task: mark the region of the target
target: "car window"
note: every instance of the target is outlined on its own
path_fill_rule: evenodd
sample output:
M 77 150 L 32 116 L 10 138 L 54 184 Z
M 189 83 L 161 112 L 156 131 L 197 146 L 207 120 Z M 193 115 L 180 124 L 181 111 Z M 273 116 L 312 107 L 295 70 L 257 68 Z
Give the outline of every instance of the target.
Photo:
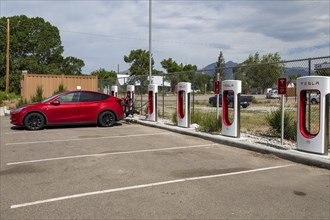
M 59 97 L 58 100 L 62 103 L 66 103 L 75 102 L 79 99 L 76 99 L 77 95 L 77 93 L 68 93 L 70 94 L 66 94 L 64 95 Z
M 105 100 L 109 98 L 110 96 L 106 94 L 100 94 L 100 100 Z
M 81 102 L 98 101 L 107 99 L 109 96 L 105 94 L 89 92 L 81 92 L 80 99 L 79 101 Z

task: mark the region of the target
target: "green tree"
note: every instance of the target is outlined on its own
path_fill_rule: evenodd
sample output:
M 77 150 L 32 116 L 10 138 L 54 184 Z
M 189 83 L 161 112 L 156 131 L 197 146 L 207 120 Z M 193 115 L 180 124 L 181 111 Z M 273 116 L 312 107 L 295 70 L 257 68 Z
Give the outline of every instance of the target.
M 81 73 L 81 69 L 84 65 L 82 61 L 76 58 L 72 61 L 72 56 L 67 59 L 62 56 L 64 50 L 62 45 L 58 28 L 45 21 L 44 19 L 39 17 L 33 18 L 29 18 L 24 15 L 16 16 L 10 17 L 10 75 L 16 75 L 19 77 L 14 77 L 14 81 L 10 81 L 10 91 L 17 91 L 20 86 L 20 82 L 19 80 L 22 70 L 26 70 L 30 73 L 49 74 L 57 74 L 61 73 L 72 74 L 76 74 Z M 5 75 L 5 64 L 6 32 L 1 30 L 0 33 L 0 78 L 2 83 Z M 7 18 L 3 17 L 0 20 L 0 25 L 6 27 L 6 22 Z M 0 89 L 4 89 L 4 83 L 0 84 Z M 69 67 L 72 64 L 74 68 Z M 73 72 L 67 70 L 71 69 Z
M 247 59 L 239 66 L 238 70 L 235 74 L 235 78 L 242 80 L 242 87 L 243 92 L 248 92 L 253 87 L 260 87 L 263 91 L 267 88 L 272 86 L 276 81 L 283 73 L 284 69 L 284 64 L 280 63 L 281 59 L 280 55 L 277 53 L 264 55 L 260 57 L 258 52 L 253 55 L 249 55 L 248 59 Z
M 167 58 L 169 59 L 164 59 L 164 60 L 160 62 L 162 66 L 167 72 L 167 73 L 171 73 L 183 71 L 182 66 L 178 65 L 175 61 L 172 60 L 172 58 Z
M 63 59 L 62 64 L 62 73 L 68 75 L 82 75 L 82 67 L 85 66 L 84 61 L 75 57 L 70 56 Z
M 92 72 L 91 75 L 96 76 L 98 76 L 98 79 L 104 79 L 113 78 L 117 78 L 117 73 L 114 71 L 108 71 L 103 68 L 99 68 L 101 69 Z
M 222 81 L 226 79 L 226 70 L 225 59 L 224 59 L 222 51 L 220 51 L 220 53 L 218 57 L 218 61 L 217 59 L 214 75 L 214 80 L 216 80 L 217 73 L 219 73 L 220 79 L 220 81 Z
M 125 62 L 130 64 L 130 68 L 129 69 L 131 74 L 129 79 L 128 82 L 130 84 L 135 84 L 135 82 L 139 82 L 141 84 L 141 88 L 142 88 L 146 87 L 144 85 L 148 84 L 149 80 L 148 76 L 149 72 L 149 51 L 148 51 L 140 49 L 136 50 L 132 50 L 128 56 L 124 55 L 124 60 Z M 154 72 L 153 69 L 154 61 L 152 57 L 151 64 L 152 73 Z M 146 91 L 142 91 L 140 92 L 144 92 Z
M 145 50 L 139 49 L 137 50 L 132 50 L 128 56 L 124 55 L 124 60 L 125 62 L 130 64 L 130 68 L 129 69 L 131 73 L 131 75 L 148 75 L 149 73 L 149 52 Z M 152 57 L 152 68 L 153 70 L 154 61 Z
M 171 91 L 174 92 L 176 86 L 180 80 L 178 75 L 174 73 L 176 73 L 182 71 L 181 67 L 174 61 L 173 62 L 172 58 L 167 58 L 169 59 L 164 59 L 164 60 L 160 62 L 163 68 L 166 70 L 167 74 L 165 77 L 165 80 L 170 81 L 171 85 Z
M 98 77 L 99 87 L 103 89 L 106 88 L 108 88 L 108 90 L 111 86 L 116 84 L 117 77 L 117 73 L 114 71 L 108 71 L 103 68 L 99 68 L 101 69 L 92 72 L 91 75 L 96 76 Z
M 182 65 L 184 64 L 179 64 L 171 58 L 167 58 L 169 59 L 164 59 L 161 63 L 162 66 L 167 72 L 165 79 L 171 82 L 171 90 L 174 91 L 176 86 L 178 82 L 192 82 L 194 77 L 195 71 L 197 70 L 197 66 L 195 65 L 190 64 Z
M 41 73 L 45 71 L 47 73 L 54 70 L 54 66 L 55 66 L 58 72 L 59 72 L 62 59 L 63 48 L 61 45 L 59 30 L 48 22 L 46 22 L 41 18 L 29 18 L 26 16 L 22 15 L 18 16 L 10 17 L 10 58 L 11 63 L 10 68 L 13 72 L 24 70 L 35 73 Z M 6 40 L 6 36 L 4 32 L 1 32 L 0 38 L 2 39 L 1 44 L 5 44 Z M 6 22 L 6 18 L 4 17 L 0 19 L 0 25 L 5 26 Z M 51 64 L 55 65 L 49 68 L 46 66 Z
M 195 73 L 194 84 L 194 88 L 195 90 L 199 90 L 204 93 L 206 93 L 208 90 L 210 86 L 210 83 L 211 77 L 205 74 L 201 73 Z

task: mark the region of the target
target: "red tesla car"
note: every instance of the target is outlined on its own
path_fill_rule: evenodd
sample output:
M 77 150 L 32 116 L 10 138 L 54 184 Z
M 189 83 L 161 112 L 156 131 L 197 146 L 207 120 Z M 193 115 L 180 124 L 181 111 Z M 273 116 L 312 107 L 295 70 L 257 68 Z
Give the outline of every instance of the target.
M 11 123 L 15 125 L 22 126 L 29 130 L 38 130 L 48 125 L 57 125 L 87 123 L 99 124 L 101 126 L 108 127 L 113 126 L 116 121 L 123 119 L 124 115 L 124 110 L 123 101 L 120 99 L 112 96 L 97 92 L 77 90 L 75 91 L 64 92 L 53 96 L 41 102 L 20 107 L 11 111 L 10 114 Z

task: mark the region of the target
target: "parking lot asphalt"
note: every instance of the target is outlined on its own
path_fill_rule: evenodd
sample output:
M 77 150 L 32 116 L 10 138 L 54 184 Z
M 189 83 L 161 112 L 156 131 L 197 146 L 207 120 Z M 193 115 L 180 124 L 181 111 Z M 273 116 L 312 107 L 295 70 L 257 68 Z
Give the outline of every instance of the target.
M 151 127 L 160 128 L 166 130 L 191 136 L 198 137 L 217 143 L 248 150 L 265 154 L 271 154 L 281 158 L 295 162 L 301 163 L 307 165 L 316 166 L 321 168 L 330 169 L 330 149 L 327 155 L 323 155 L 299 151 L 296 146 L 289 149 L 283 147 L 280 143 L 276 144 L 275 142 L 264 143 L 258 141 L 254 143 L 250 143 L 249 137 L 242 137 L 238 138 L 228 137 L 222 135 L 216 134 L 212 134 L 204 132 L 200 132 L 192 126 L 190 128 L 186 128 L 175 126 L 165 121 L 159 121 L 155 122 L 146 120 L 144 116 L 136 116 L 134 117 L 128 118 L 125 120 Z
M 28 131 L 11 126 L 8 117 L 0 117 L 1 129 L 1 167 L 0 171 L 1 193 L 1 219 L 330 219 L 330 177 L 329 170 L 299 164 L 273 156 L 231 147 L 208 140 L 158 128 L 128 123 L 123 121 L 110 128 L 102 128 L 94 126 L 72 127 L 57 127 L 36 131 Z

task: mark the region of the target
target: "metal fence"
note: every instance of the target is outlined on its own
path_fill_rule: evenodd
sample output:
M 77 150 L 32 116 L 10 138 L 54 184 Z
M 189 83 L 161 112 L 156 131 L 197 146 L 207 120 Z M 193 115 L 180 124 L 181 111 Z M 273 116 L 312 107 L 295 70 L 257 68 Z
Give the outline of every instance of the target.
M 252 96 L 253 102 L 246 108 L 241 109 L 241 132 L 258 133 L 272 135 L 272 127 L 268 124 L 266 119 L 272 112 L 276 112 L 280 108 L 281 104 L 279 97 L 276 93 L 277 85 L 277 79 L 280 77 L 286 77 L 288 82 L 287 94 L 285 96 L 285 110 L 288 117 L 288 123 L 294 126 L 297 120 L 297 99 L 295 89 L 296 78 L 302 76 L 324 75 L 329 74 L 330 69 L 320 70 L 315 68 L 318 64 L 330 63 L 330 56 L 295 60 L 284 61 L 273 63 L 266 63 L 251 65 L 239 65 L 232 67 L 228 67 L 221 70 L 221 79 L 237 79 L 242 81 L 242 96 Z M 175 86 L 179 82 L 190 82 L 192 86 L 191 103 L 191 109 L 192 115 L 196 111 L 215 113 L 216 109 L 209 102 L 209 98 L 213 96 L 213 88 L 215 76 L 214 69 L 210 70 L 204 69 L 203 70 L 184 72 L 168 73 L 157 76 L 152 76 L 152 83 L 158 84 L 158 110 L 159 118 L 167 119 L 171 120 L 176 111 L 176 103 Z M 147 115 L 147 92 L 149 81 L 149 76 L 127 76 L 121 78 L 105 79 L 99 80 L 99 90 L 109 94 L 112 85 L 117 85 L 119 97 L 124 97 L 126 92 L 127 85 L 135 85 L 135 107 L 139 114 L 143 115 Z M 312 100 L 313 94 L 310 95 L 308 126 L 312 134 L 318 132 L 320 122 L 318 119 L 319 106 L 316 100 Z M 267 94 L 271 88 L 274 94 Z

